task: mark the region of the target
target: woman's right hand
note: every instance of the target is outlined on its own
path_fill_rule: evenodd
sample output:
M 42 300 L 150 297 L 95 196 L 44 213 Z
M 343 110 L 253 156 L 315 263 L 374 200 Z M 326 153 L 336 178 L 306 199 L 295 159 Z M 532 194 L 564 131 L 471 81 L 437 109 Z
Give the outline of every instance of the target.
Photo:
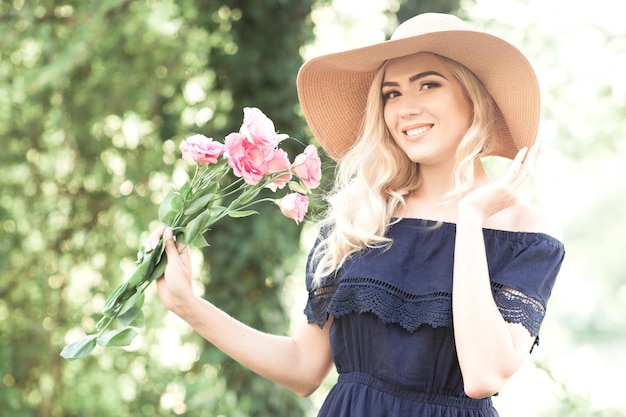
M 461 199 L 459 206 L 459 219 L 457 223 L 469 216 L 479 219 L 481 225 L 489 217 L 505 209 L 518 203 L 523 187 L 528 183 L 537 161 L 540 154 L 540 149 L 539 145 L 535 145 L 529 149 L 525 147 L 518 152 L 506 174 L 500 178 L 471 192 Z
M 171 228 L 161 227 L 152 233 L 148 241 L 145 245 L 147 252 L 151 252 L 161 239 L 166 240 L 165 253 L 167 257 L 167 265 L 163 276 L 157 279 L 157 286 L 158 294 L 164 306 L 169 310 L 175 312 L 181 307 L 185 305 L 195 296 L 192 285 L 192 277 L 191 261 L 188 247 L 181 243 L 176 242 Z

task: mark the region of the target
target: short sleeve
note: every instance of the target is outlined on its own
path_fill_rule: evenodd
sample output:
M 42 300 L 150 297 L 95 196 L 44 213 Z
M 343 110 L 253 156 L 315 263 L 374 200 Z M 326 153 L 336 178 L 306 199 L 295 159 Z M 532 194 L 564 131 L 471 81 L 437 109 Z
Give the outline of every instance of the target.
M 503 317 L 507 322 L 522 324 L 532 336 L 538 337 L 540 327 L 545 315 L 547 306 L 555 281 L 564 259 L 565 252 L 563 244 L 556 239 L 544 234 L 520 234 L 518 239 L 512 239 L 509 235 L 505 241 L 497 233 L 486 239 L 486 246 L 499 246 L 498 250 L 491 252 L 499 254 L 490 258 L 488 249 L 488 260 L 493 294 L 495 302 Z
M 317 263 L 313 256 L 316 249 L 321 242 L 324 236 L 324 231 L 321 231 L 308 255 L 306 266 L 306 286 L 308 293 L 308 298 L 304 312 L 307 317 L 308 322 L 317 324 L 321 329 L 329 318 L 328 307 L 337 289 L 336 276 L 327 277 L 321 285 L 314 285 L 314 275 Z

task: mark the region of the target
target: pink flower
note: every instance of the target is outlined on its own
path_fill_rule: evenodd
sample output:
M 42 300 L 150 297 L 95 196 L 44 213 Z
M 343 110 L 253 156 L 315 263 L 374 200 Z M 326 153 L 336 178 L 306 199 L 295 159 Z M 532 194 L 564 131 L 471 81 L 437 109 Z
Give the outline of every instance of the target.
M 243 178 L 245 182 L 251 185 L 257 185 L 267 172 L 267 162 L 262 148 L 247 141 L 244 136 L 238 133 L 230 133 L 225 140 L 225 147 L 224 156 L 228 159 L 228 163 L 231 167 L 235 175 Z
M 213 164 L 217 163 L 218 157 L 224 153 L 224 145 L 218 142 L 213 141 L 213 139 L 197 133 L 196 135 L 189 137 L 181 142 L 180 149 L 182 153 L 182 157 L 185 158 L 191 157 L 199 164 Z
M 292 174 L 288 170 L 290 166 L 290 162 L 288 158 L 288 154 L 282 149 L 277 149 L 266 157 L 267 163 L 267 173 L 276 173 L 281 171 L 285 171 L 285 173 L 276 178 L 274 181 L 266 186 L 274 192 L 278 189 L 282 189 L 292 179 Z
M 278 144 L 279 140 L 273 121 L 266 116 L 260 109 L 247 107 L 244 110 L 244 119 L 239 133 L 245 137 L 247 141 L 266 150 L 274 149 Z
M 313 145 L 308 145 L 303 152 L 296 157 L 292 166 L 293 171 L 295 174 L 302 182 L 306 186 L 310 189 L 315 189 L 320 185 L 321 177 L 321 161 L 318 155 L 316 147 Z
M 308 197 L 298 193 L 291 193 L 286 195 L 281 199 L 277 202 L 282 213 L 284 215 L 288 218 L 292 219 L 298 224 L 302 221 L 308 209 Z

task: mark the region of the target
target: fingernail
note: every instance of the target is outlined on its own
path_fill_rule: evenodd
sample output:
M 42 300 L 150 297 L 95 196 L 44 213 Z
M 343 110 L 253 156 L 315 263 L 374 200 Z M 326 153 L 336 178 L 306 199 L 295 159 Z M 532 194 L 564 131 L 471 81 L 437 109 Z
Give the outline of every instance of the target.
M 164 233 L 163 237 L 167 240 L 171 239 L 173 237 L 173 233 L 171 228 L 167 228 Z

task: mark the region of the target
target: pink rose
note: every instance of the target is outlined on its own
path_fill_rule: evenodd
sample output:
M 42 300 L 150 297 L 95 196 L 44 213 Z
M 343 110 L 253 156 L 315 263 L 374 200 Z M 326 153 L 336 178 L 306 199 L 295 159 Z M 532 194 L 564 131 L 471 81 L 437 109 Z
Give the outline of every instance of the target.
M 294 173 L 302 182 L 306 186 L 310 189 L 315 189 L 320 185 L 321 177 L 321 161 L 318 155 L 316 147 L 312 145 L 308 145 L 304 151 L 295 158 L 292 168 Z
M 282 149 L 277 149 L 266 157 L 267 163 L 267 171 L 269 175 L 278 172 L 285 171 L 283 175 L 278 176 L 274 181 L 266 186 L 274 192 L 278 189 L 282 189 L 292 179 L 292 174 L 288 170 L 290 166 L 290 162 L 288 158 L 288 154 Z
M 225 149 L 224 154 L 235 175 L 243 178 L 245 182 L 251 185 L 257 185 L 267 172 L 267 162 L 262 148 L 247 141 L 244 136 L 238 133 L 230 133 L 225 140 Z
M 266 116 L 260 109 L 247 107 L 244 110 L 244 119 L 239 133 L 245 137 L 247 141 L 266 150 L 274 149 L 278 144 L 279 140 L 273 121 Z
M 213 141 L 213 139 L 200 134 L 198 134 L 187 138 L 181 142 L 180 149 L 182 153 L 182 157 L 186 159 L 190 157 L 195 160 L 199 164 L 213 164 L 217 163 L 218 157 L 224 153 L 224 145 L 218 142 Z
M 283 215 L 284 215 L 288 218 L 292 219 L 298 224 L 302 221 L 308 209 L 308 197 L 298 193 L 291 193 L 286 195 L 281 199 L 278 202 L 279 207 Z

